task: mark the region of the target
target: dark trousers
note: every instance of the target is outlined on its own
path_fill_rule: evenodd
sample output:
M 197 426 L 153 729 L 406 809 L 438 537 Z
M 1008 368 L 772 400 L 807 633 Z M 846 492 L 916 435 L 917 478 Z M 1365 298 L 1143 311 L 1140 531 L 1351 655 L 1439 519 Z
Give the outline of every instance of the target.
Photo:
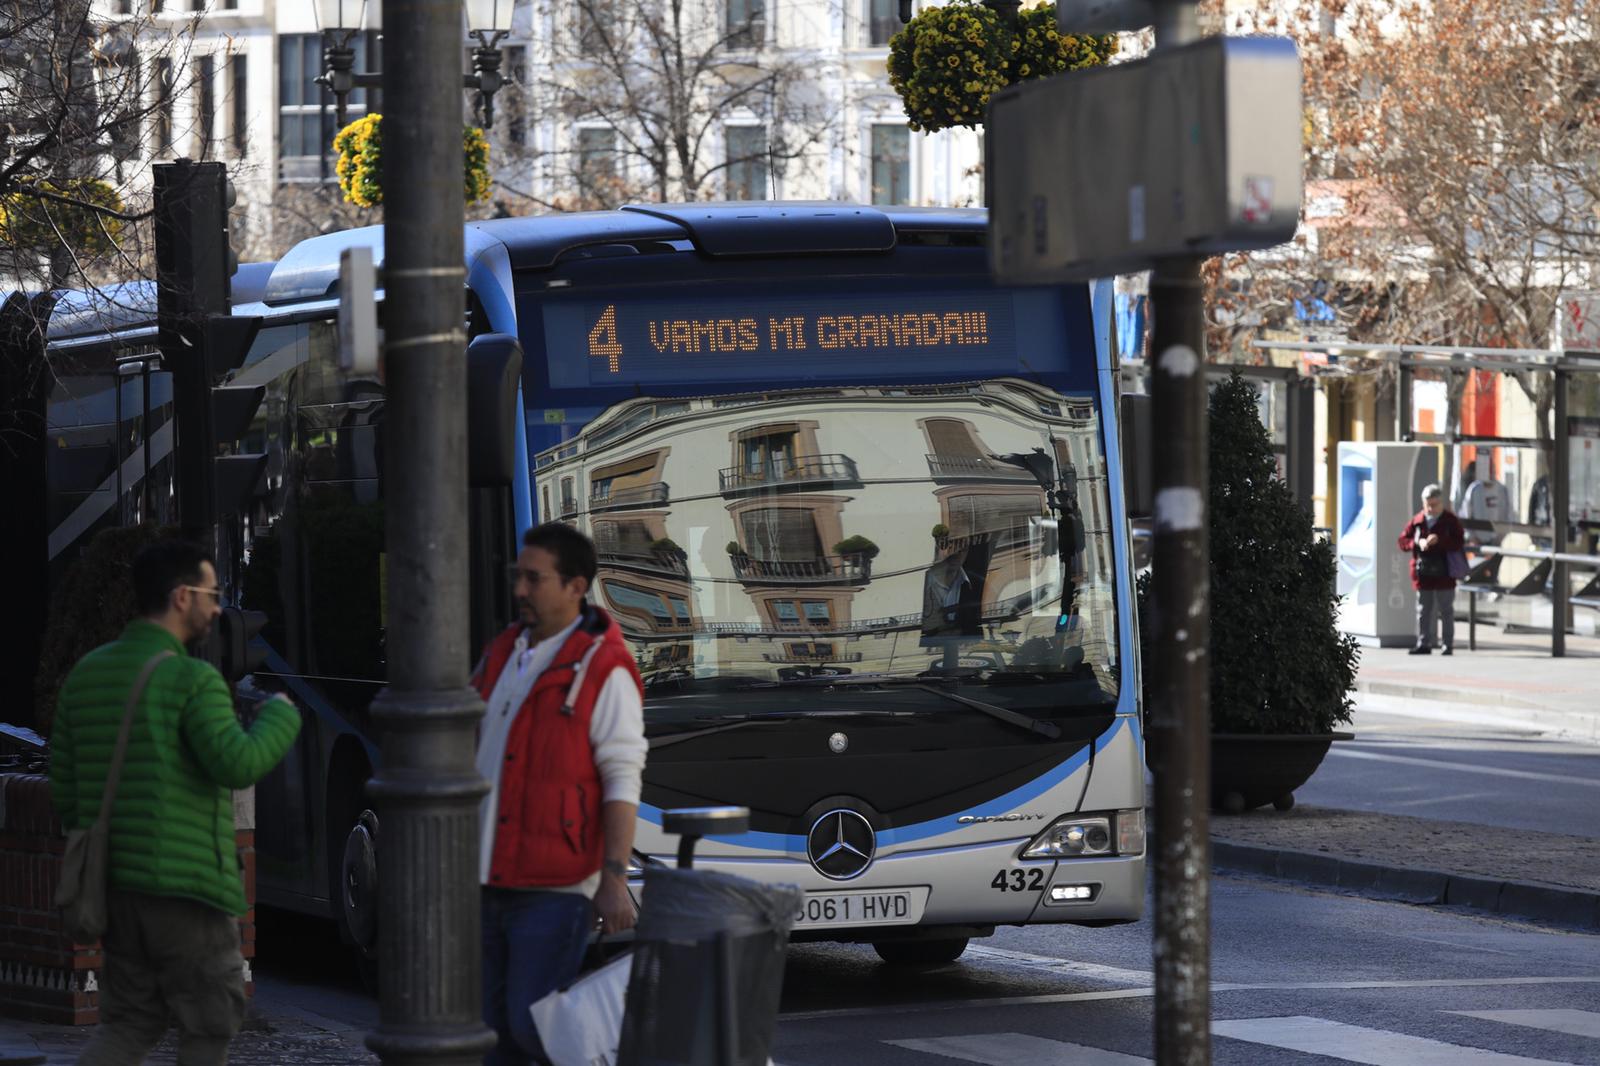
M 1455 590 L 1453 586 L 1447 589 L 1423 589 L 1417 591 L 1417 647 L 1434 647 L 1435 618 L 1437 618 L 1444 648 L 1453 650 L 1454 630 L 1454 604 Z
M 519 1066 L 547 1061 L 528 1008 L 550 992 L 570 984 L 577 977 L 595 921 L 591 900 L 581 894 L 545 891 L 519 891 L 485 887 L 481 891 L 484 1022 L 497 1033 L 498 1046 L 485 1057 L 485 1066 Z
M 129 1066 L 140 1063 L 174 1023 L 178 1027 L 177 1062 L 180 1066 L 220 1066 L 227 1061 L 229 1043 L 243 1022 L 246 1004 L 244 967 L 236 918 L 220 910 L 193 900 L 114 890 L 108 894 L 108 926 L 102 941 L 105 959 L 99 994 L 100 1024 L 78 1060 L 81 1066 Z

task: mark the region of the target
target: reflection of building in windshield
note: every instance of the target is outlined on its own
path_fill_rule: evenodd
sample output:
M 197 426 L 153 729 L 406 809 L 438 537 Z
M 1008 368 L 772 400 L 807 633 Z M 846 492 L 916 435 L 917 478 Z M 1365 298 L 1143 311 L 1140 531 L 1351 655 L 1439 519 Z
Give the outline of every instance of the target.
M 572 440 L 537 457 L 537 498 L 594 536 L 599 558 L 596 599 L 616 614 L 647 676 L 686 672 L 787 678 L 819 672 L 917 673 L 933 668 L 1064 670 L 1083 660 L 1102 673 L 1115 665 L 1111 546 L 1098 418 L 1090 398 L 1067 398 L 1038 385 L 1007 380 L 964 385 L 815 390 L 666 401 L 642 398 L 615 405 Z M 1063 576 L 1072 582 L 1064 609 Z

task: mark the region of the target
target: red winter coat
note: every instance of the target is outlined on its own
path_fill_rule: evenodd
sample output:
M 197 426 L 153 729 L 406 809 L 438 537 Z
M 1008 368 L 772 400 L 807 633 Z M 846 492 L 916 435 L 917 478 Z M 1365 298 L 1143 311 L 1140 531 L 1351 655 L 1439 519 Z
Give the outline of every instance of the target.
M 490 866 L 490 884 L 499 888 L 533 888 L 577 884 L 599 870 L 603 859 L 602 787 L 590 739 L 590 724 L 597 696 L 615 668 L 626 668 L 638 685 L 639 676 L 617 625 L 604 610 L 585 604 L 580 623 L 558 651 L 550 666 L 538 677 L 512 725 L 501 772 L 495 837 Z M 492 642 L 472 680 L 481 697 L 487 702 L 523 628 L 513 624 Z
M 1411 554 L 1410 571 L 1413 588 L 1419 590 L 1454 589 L 1456 581 L 1449 577 L 1418 579 L 1416 545 L 1429 534 L 1426 522 L 1427 515 L 1425 510 L 1413 516 L 1398 539 L 1398 545 L 1401 550 Z M 1443 559 L 1450 552 L 1464 550 L 1464 528 L 1457 517 L 1446 508 L 1436 520 L 1432 532 L 1438 535 L 1438 542 L 1431 548 L 1420 554 Z

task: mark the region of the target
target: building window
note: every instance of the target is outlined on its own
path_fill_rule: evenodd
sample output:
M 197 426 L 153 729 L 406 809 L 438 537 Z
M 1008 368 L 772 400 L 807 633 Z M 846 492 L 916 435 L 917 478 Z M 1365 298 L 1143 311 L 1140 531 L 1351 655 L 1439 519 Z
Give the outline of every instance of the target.
M 802 620 L 807 626 L 818 629 L 828 629 L 832 627 L 832 605 L 827 601 L 810 600 L 802 601 L 782 599 L 772 601 L 773 616 L 781 626 L 799 626 Z
M 617 179 L 616 132 L 609 128 L 579 128 L 577 138 L 578 176 L 580 189 L 587 200 L 606 201 L 609 194 L 614 194 Z
M 515 146 L 524 146 L 527 142 L 526 94 L 517 93 L 514 101 L 508 101 L 508 142 Z M 524 45 L 507 47 L 508 77 L 512 84 L 518 87 L 524 86 L 527 81 L 527 49 Z
M 745 547 L 756 560 L 802 562 L 821 559 L 824 555 L 813 512 L 806 508 L 765 508 L 744 513 L 740 517 Z
M 607 580 L 604 584 L 606 595 L 617 609 L 642 618 L 648 618 L 654 629 L 691 626 L 692 620 L 686 599 L 680 595 L 649 590 L 615 581 Z
M 234 151 L 241 156 L 245 154 L 247 149 L 248 105 L 248 74 L 247 55 L 240 53 L 234 55 L 230 62 L 230 135 Z
M 874 124 L 871 129 L 871 201 L 875 204 L 905 204 L 909 202 L 910 188 L 910 147 L 909 128 L 900 125 Z
M 765 37 L 765 0 L 726 0 L 726 32 L 725 43 L 729 48 L 748 49 L 760 47 Z
M 108 142 L 114 157 L 126 161 L 138 151 L 140 115 L 143 110 L 141 75 L 139 61 L 130 43 L 120 38 L 109 39 L 100 52 L 100 77 L 105 93 L 103 104 L 112 112 L 107 127 Z
M 199 154 L 202 159 L 208 156 L 214 139 L 216 114 L 214 78 L 215 68 L 214 57 L 207 55 L 199 58 L 194 65 L 196 111 L 198 118 Z
M 791 431 L 744 437 L 739 442 L 742 458 L 743 472 L 750 481 L 780 481 L 796 468 L 798 437 L 796 432 Z
M 170 58 L 164 57 L 157 60 L 155 89 L 156 97 L 153 119 L 154 123 L 154 145 L 158 153 L 167 152 L 172 148 L 173 128 L 173 66 Z
M 561 504 L 561 514 L 563 518 L 575 515 L 578 509 L 573 477 L 563 477 L 560 482 Z
M 765 127 L 738 125 L 724 127 L 726 152 L 726 199 L 733 201 L 766 200 L 768 193 L 768 172 L 767 141 Z
M 1031 520 L 1041 517 L 1042 501 L 1037 494 L 975 494 L 949 497 L 947 523 L 951 536 L 959 538 L 986 535 L 997 537 L 1003 543 L 1026 543 Z
M 280 177 L 291 180 L 332 180 L 332 144 L 336 114 L 332 95 L 314 81 L 321 72 L 322 37 L 316 34 L 281 35 L 279 62 L 279 137 Z M 381 61 L 374 33 L 358 33 L 351 38 L 355 72 L 373 71 Z M 381 108 L 376 91 L 357 88 L 348 95 L 348 121 L 353 121 Z
M 867 18 L 868 44 L 873 47 L 882 47 L 887 45 L 892 37 L 901 27 L 898 15 L 898 0 L 866 0 L 867 8 Z

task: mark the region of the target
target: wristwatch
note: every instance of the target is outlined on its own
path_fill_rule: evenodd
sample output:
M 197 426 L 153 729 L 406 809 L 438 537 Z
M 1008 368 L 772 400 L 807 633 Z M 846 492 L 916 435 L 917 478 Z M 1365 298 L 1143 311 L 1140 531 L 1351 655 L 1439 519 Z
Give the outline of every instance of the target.
M 611 859 L 605 859 L 602 864 L 602 870 L 619 878 L 626 879 L 627 869 L 626 864 L 617 860 Z

